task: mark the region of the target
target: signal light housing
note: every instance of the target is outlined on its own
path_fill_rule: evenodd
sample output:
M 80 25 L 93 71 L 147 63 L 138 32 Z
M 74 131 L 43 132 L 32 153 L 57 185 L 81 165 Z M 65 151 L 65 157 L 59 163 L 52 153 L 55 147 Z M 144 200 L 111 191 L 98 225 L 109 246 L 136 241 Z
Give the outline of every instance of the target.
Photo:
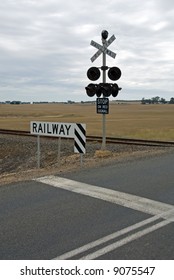
M 116 97 L 121 89 L 121 87 L 120 89 L 116 83 L 112 84 L 113 83 L 106 83 L 94 84 L 90 83 L 85 89 L 86 89 L 86 92 L 89 97 L 93 97 L 95 94 L 98 98 L 99 97 L 102 95 L 105 97 L 109 97 L 111 94 L 114 97 Z
M 104 97 L 109 97 L 111 94 L 111 84 L 107 83 L 100 83 L 99 85 L 101 93 L 102 93 Z
M 95 81 L 98 79 L 99 79 L 100 75 L 100 70 L 96 67 L 92 67 L 90 68 L 89 68 L 87 72 L 87 76 L 90 80 Z
M 108 72 L 108 75 L 109 79 L 116 81 L 117 80 L 121 77 L 121 70 L 117 67 L 111 67 Z
M 112 85 L 112 96 L 115 97 L 118 95 L 120 89 L 121 90 L 121 88 L 119 88 L 117 84 L 116 83 Z
M 96 84 L 91 84 L 93 83 L 90 84 L 86 87 L 85 87 L 87 95 L 90 97 L 93 97 L 96 93 Z
M 106 40 L 108 37 L 108 31 L 107 30 L 103 30 L 101 34 L 102 38 L 102 39 Z

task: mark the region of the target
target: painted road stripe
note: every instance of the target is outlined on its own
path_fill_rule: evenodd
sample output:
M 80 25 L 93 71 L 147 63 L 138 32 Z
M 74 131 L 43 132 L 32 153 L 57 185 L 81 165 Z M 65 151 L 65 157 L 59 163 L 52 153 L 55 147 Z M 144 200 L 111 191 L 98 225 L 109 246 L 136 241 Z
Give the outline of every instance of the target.
M 65 253 L 53 259 L 58 260 L 62 260 L 69 259 L 75 256 L 85 252 L 107 242 L 117 238 L 131 232 L 132 231 L 145 226 L 160 219 L 160 215 L 157 215 L 142 221 L 130 226 L 115 232 L 109 235 L 103 237 L 99 239 L 84 245 L 80 247 Z M 136 239 L 136 234 L 131 237 L 134 238 L 134 239 L 130 240 L 129 235 L 128 237 L 123 239 L 124 240 L 123 245 L 124 245 L 129 242 L 135 239 Z M 123 246 L 121 245 L 122 240 L 120 240 L 119 243 L 117 241 L 117 245 L 118 247 Z M 167 224 L 171 222 L 169 220 L 164 222 Z M 137 237 L 138 239 L 138 235 L 137 233 Z M 141 232 L 140 230 L 139 235 Z M 157 223 L 156 227 L 158 225 Z M 87 254 L 86 258 L 88 256 Z M 112 244 L 111 247 L 112 249 Z
M 42 183 L 73 192 L 88 196 L 99 199 L 129 208 L 149 214 L 154 215 L 161 214 L 161 217 L 165 218 L 166 213 L 170 210 L 174 210 L 174 206 L 172 205 L 161 202 L 159 202 L 149 199 L 130 194 L 125 193 L 105 188 L 95 186 L 63 178 L 55 176 L 45 176 L 47 177 L 42 177 L 34 180 Z
M 141 230 L 118 241 L 116 241 L 116 242 L 104 247 L 103 248 L 96 251 L 95 252 L 82 257 L 81 260 L 92 260 L 97 258 L 101 256 L 111 252 L 120 247 L 125 245 L 130 242 L 135 240 L 160 228 L 165 226 L 171 222 L 167 220 L 163 220 L 163 221 L 149 227 L 143 230 Z

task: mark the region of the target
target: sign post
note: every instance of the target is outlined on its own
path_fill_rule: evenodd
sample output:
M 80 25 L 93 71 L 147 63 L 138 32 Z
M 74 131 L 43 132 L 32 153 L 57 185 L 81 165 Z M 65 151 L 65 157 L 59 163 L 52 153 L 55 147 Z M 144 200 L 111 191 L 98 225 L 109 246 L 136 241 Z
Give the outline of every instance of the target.
M 37 135 L 37 166 L 39 170 L 40 168 L 40 135 Z
M 106 147 L 106 115 L 104 112 L 102 115 L 103 132 L 102 143 L 102 149 L 104 150 Z M 103 83 L 106 83 L 106 54 L 107 53 L 103 52 Z M 105 44 L 105 39 L 102 38 L 103 44 L 103 48 Z
M 61 137 L 58 137 L 58 151 L 57 158 L 58 162 L 60 162 L 60 158 L 61 146 Z

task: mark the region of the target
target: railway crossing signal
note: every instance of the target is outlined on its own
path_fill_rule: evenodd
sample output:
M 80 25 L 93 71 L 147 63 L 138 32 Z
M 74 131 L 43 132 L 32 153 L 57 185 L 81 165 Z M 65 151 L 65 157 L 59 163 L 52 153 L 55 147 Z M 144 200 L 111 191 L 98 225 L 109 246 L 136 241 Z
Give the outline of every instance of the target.
M 107 41 L 108 35 L 108 31 L 104 30 L 101 32 L 102 45 L 92 40 L 91 41 L 90 45 L 94 47 L 98 50 L 91 58 L 91 62 L 94 62 L 102 53 L 103 55 L 103 65 L 100 67 L 93 67 L 89 68 L 87 72 L 87 76 L 91 81 L 95 81 L 99 79 L 100 77 L 100 69 L 101 69 L 103 73 L 102 77 L 103 75 L 102 83 L 97 84 L 91 83 L 86 87 L 85 87 L 87 95 L 90 97 L 97 96 L 96 104 L 97 112 L 103 115 L 103 136 L 102 147 L 104 150 L 106 142 L 105 129 L 105 114 L 108 114 L 109 110 L 109 101 L 108 97 L 111 96 L 116 97 L 121 89 L 116 83 L 107 83 L 106 80 L 106 72 L 108 69 L 108 78 L 113 81 L 117 81 L 121 76 L 121 70 L 117 67 L 110 67 L 106 66 L 106 55 L 111 56 L 109 57 L 115 58 L 117 54 L 107 48 L 112 44 L 112 42 L 116 39 L 114 35 L 112 35 Z
M 106 40 L 108 36 L 108 32 L 104 29 L 101 34 L 102 36 L 102 40 L 103 46 L 92 40 L 90 44 L 94 47 L 98 49 L 98 50 L 91 59 L 92 63 L 95 60 L 103 53 L 103 65 L 100 67 L 93 67 L 89 68 L 87 72 L 87 76 L 91 81 L 95 81 L 99 79 L 101 74 L 100 73 L 100 68 L 103 72 L 103 83 L 95 84 L 90 83 L 87 87 L 85 87 L 87 95 L 90 97 L 96 96 L 99 97 L 103 94 L 103 97 L 107 97 L 111 96 L 116 97 L 121 89 L 117 84 L 107 83 L 106 82 L 106 72 L 108 69 L 108 77 L 109 79 L 114 81 L 118 80 L 121 76 L 121 70 L 117 67 L 110 67 L 106 66 L 106 54 L 114 58 L 116 57 L 116 54 L 107 48 L 112 42 L 116 39 L 114 35 L 111 36 L 109 40 Z

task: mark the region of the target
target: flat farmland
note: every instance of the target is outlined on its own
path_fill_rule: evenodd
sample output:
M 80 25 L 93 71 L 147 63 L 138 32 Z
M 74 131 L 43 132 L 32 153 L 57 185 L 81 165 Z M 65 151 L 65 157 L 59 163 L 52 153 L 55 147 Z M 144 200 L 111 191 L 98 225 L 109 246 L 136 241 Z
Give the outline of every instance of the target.
M 118 104 L 110 102 L 109 115 L 106 115 L 106 132 L 107 136 L 147 139 L 160 140 L 167 140 L 174 141 L 174 105 L 170 104 L 164 104 L 144 105 L 137 103 L 126 103 Z M 0 104 L 0 128 L 3 129 L 30 130 L 30 121 L 68 122 L 73 122 L 86 123 L 87 127 L 87 135 L 91 135 L 102 136 L 102 114 L 96 114 L 96 108 L 95 104 L 81 103 L 68 104 L 54 103 L 52 104 L 22 104 L 18 105 L 8 104 Z

